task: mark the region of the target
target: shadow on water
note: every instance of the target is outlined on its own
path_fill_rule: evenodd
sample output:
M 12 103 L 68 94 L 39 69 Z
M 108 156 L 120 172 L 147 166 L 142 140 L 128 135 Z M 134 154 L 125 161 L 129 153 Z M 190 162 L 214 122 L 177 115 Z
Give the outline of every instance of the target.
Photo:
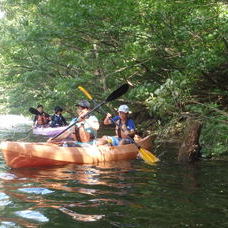
M 0 155 L 0 227 L 141 227 L 228 227 L 228 201 L 227 162 L 219 161 L 206 161 L 198 162 L 193 165 L 180 165 L 175 160 L 176 145 L 167 145 L 160 149 L 164 152 L 161 162 L 152 166 L 147 165 L 141 160 L 111 162 L 97 165 L 68 165 L 59 167 L 32 169 L 8 169 Z M 24 132 L 16 137 L 25 136 Z M 34 140 L 31 136 L 29 140 Z

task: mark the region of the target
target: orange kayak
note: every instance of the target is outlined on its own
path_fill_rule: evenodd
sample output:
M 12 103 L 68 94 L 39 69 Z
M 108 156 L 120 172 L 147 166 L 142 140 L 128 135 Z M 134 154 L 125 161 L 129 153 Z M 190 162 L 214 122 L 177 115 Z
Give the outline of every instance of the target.
M 39 143 L 33 142 L 19 142 L 5 141 L 0 144 L 0 148 L 2 151 L 7 165 L 12 168 L 33 167 L 49 166 L 62 165 L 71 163 L 80 164 L 96 164 L 94 163 L 113 161 L 119 160 L 136 159 L 138 152 L 138 148 L 134 144 L 130 144 L 117 146 L 101 145 L 103 146 L 89 145 L 81 147 L 63 147 L 55 144 L 43 142 Z M 144 138 L 137 141 L 140 146 L 146 149 L 150 149 L 152 145 L 152 138 L 148 136 Z

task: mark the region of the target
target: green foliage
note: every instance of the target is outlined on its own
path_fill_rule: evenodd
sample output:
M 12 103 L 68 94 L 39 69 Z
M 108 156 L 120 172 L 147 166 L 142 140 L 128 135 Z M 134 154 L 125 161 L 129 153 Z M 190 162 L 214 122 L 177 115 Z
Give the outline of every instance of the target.
M 74 102 L 84 96 L 77 89 L 78 84 L 84 86 L 100 101 L 121 84 L 127 81 L 133 85 L 133 89 L 121 100 L 113 103 L 115 105 L 127 101 L 143 104 L 151 115 L 159 118 L 166 125 L 183 112 L 193 111 L 200 116 L 205 114 L 204 109 L 193 110 L 197 107 L 191 104 L 192 99 L 201 101 L 201 92 L 198 88 L 199 83 L 204 84 L 208 79 L 206 73 L 227 61 L 228 33 L 228 6 L 221 1 L 207 0 L 194 1 L 140 0 L 127 0 L 123 2 L 118 0 L 85 0 L 81 1 L 67 0 L 2 0 L 2 10 L 6 12 L 6 17 L 0 20 L 0 105 L 15 113 L 22 112 L 26 113 L 28 107 L 43 103 L 48 111 L 52 111 L 55 105 L 61 105 L 71 113 Z M 215 85 L 218 96 L 227 97 L 227 87 L 219 84 L 216 80 L 209 78 Z M 212 102 L 217 103 L 216 98 Z M 209 93 L 214 92 L 211 88 Z
M 208 118 L 205 122 L 205 126 L 203 127 L 201 139 L 200 140 L 203 146 L 202 149 L 202 153 L 206 156 L 219 156 L 223 154 L 228 154 L 228 147 L 227 149 L 228 141 L 228 116 L 219 115 L 215 115 L 215 116 Z
M 228 141 L 228 113 L 224 112 L 220 110 L 220 106 L 214 103 L 203 104 L 199 103 L 199 104 L 192 105 L 188 107 L 188 110 L 193 114 L 199 118 L 203 123 L 202 134 L 201 132 L 200 142 L 202 145 L 202 154 L 207 157 L 208 156 L 221 156 L 219 155 L 228 153 L 227 145 Z
M 184 107 L 183 104 L 186 103 L 190 96 L 190 79 L 186 76 L 184 77 L 177 72 L 175 72 L 172 77 L 167 79 L 164 83 L 157 88 L 149 95 L 147 100 L 146 101 L 148 107 L 151 114 L 159 116 L 161 118 L 165 119 L 169 119 L 171 118 L 178 113 L 182 112 Z

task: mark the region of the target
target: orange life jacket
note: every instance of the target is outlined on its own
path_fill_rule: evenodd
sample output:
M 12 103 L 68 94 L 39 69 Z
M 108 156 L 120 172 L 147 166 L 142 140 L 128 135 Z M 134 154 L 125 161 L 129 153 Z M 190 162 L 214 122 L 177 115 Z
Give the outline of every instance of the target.
M 78 129 L 76 126 L 75 131 L 75 139 L 76 141 L 86 143 L 94 139 L 94 137 L 92 135 L 85 131 L 84 127 L 80 126 Z
M 47 116 L 43 113 L 43 114 L 37 116 L 37 125 L 46 125 L 49 121 L 49 117 Z

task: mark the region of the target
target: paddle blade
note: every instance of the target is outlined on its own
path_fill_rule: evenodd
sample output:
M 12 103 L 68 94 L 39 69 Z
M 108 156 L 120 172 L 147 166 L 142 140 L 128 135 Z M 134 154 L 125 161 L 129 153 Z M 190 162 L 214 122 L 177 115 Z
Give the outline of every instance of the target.
M 32 108 L 29 108 L 29 112 L 35 115 L 39 115 L 40 114 L 38 110 L 34 108 L 30 107 Z
M 116 90 L 109 95 L 106 100 L 106 102 L 108 102 L 116 99 L 124 94 L 128 91 L 129 87 L 130 86 L 126 83 L 127 84 L 124 84 Z
M 154 163 L 159 161 L 159 159 L 149 151 L 143 148 L 140 148 L 139 151 L 139 153 L 141 157 L 146 163 L 152 165 L 150 164 L 154 164 Z
M 82 91 L 88 99 L 93 100 L 93 98 L 89 92 L 84 88 L 82 86 L 78 86 L 78 89 Z

